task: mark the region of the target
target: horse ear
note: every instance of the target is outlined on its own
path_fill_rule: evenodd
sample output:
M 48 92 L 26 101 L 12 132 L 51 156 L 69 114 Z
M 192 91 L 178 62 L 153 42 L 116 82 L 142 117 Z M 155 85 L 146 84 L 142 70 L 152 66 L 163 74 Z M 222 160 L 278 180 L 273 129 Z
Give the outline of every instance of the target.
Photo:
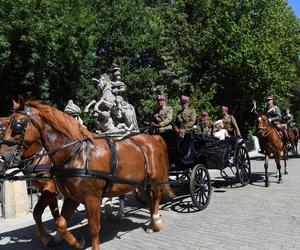
M 19 109 L 20 106 L 19 103 L 18 103 L 14 100 L 12 100 L 13 105 L 13 109 L 14 111 Z
M 6 119 L 2 121 L 5 128 L 8 128 L 10 123 L 10 120 L 8 119 Z
M 25 102 L 22 96 L 20 95 L 18 95 L 19 110 L 24 110 L 25 108 Z

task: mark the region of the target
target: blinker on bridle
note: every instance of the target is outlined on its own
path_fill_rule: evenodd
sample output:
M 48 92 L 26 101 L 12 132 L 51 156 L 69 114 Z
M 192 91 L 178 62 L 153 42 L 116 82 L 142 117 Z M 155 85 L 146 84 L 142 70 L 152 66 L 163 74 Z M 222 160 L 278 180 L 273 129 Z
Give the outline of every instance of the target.
M 30 107 L 26 105 L 24 111 L 15 111 L 15 113 L 18 113 L 26 116 L 27 119 L 23 120 L 18 120 L 13 117 L 11 121 L 12 136 L 19 136 L 21 137 L 17 140 L 1 140 L 1 144 L 4 144 L 8 146 L 12 146 L 17 145 L 17 147 L 14 153 L 11 161 L 9 165 L 13 167 L 15 167 L 19 166 L 22 161 L 21 147 L 24 146 L 24 140 L 26 128 L 29 120 L 31 121 L 33 125 L 37 128 L 30 111 Z
M 27 124 L 27 122 L 21 120 L 17 120 L 13 119 L 11 123 L 11 127 L 13 135 L 14 136 L 18 135 L 22 135 L 24 132 L 26 128 Z

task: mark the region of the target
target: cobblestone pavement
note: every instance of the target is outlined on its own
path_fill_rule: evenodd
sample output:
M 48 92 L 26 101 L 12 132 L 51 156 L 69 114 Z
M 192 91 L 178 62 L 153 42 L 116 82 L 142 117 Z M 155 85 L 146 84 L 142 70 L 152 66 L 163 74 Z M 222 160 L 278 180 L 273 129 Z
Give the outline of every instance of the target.
M 244 187 L 227 180 L 223 180 L 217 170 L 210 171 L 214 184 L 211 201 L 207 209 L 199 212 L 194 210 L 188 193 L 181 189 L 181 194 L 173 203 L 167 202 L 162 204 L 161 214 L 166 226 L 161 232 L 150 234 L 144 232 L 145 225 L 149 224 L 149 215 L 147 209 L 140 206 L 136 200 L 129 194 L 126 198 L 126 204 L 125 217 L 120 221 L 108 221 L 102 215 L 101 222 L 101 249 L 107 250 L 126 249 L 210 249 L 214 250 L 221 249 L 233 250 L 238 249 L 273 249 L 288 250 L 300 248 L 300 158 L 291 158 L 288 162 L 289 174 L 283 176 L 283 184 L 277 184 L 275 176 L 276 170 L 274 160 L 270 161 L 271 183 L 269 188 L 264 187 L 264 175 L 263 160 L 254 156 L 251 160 L 252 168 L 252 177 L 253 183 Z M 34 224 L 31 213 L 27 216 L 16 219 L 0 219 L 0 250 L 17 249 L 49 249 L 42 245 L 36 236 Z M 70 223 L 70 230 L 77 235 L 84 236 L 87 244 L 87 249 L 91 249 L 84 211 L 82 207 L 73 217 Z M 55 228 L 48 210 L 43 217 L 47 227 L 52 234 Z M 64 250 L 73 249 L 64 242 L 52 249 Z

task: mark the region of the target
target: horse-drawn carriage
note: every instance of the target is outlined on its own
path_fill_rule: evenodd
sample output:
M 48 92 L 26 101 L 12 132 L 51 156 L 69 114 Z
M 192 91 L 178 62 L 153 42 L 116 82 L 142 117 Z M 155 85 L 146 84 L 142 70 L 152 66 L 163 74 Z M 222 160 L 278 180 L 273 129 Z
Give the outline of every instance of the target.
M 249 156 L 245 144 L 245 140 L 238 140 L 234 137 L 229 137 L 225 140 L 220 140 L 214 136 L 202 134 L 196 128 L 187 134 L 182 138 L 178 137 L 175 131 L 168 131 L 161 134 L 165 141 L 168 147 L 170 184 L 174 186 L 183 183 L 188 183 L 190 195 L 194 205 L 197 209 L 202 210 L 206 208 L 210 202 L 212 187 L 209 169 L 219 169 L 222 177 L 226 178 L 228 175 L 225 170 L 229 169 L 234 174 L 236 181 L 241 183 L 244 186 L 248 184 L 251 180 L 251 168 Z M 136 197 L 140 200 L 142 198 L 142 194 L 136 193 Z
M 65 196 L 62 211 L 55 221 L 58 227 L 60 235 L 70 244 L 78 248 L 83 247 L 83 242 L 75 238 L 68 230 L 67 221 L 80 203 L 84 204 L 88 219 L 91 242 L 93 250 L 99 249 L 100 209 L 101 201 L 104 196 L 111 197 L 121 196 L 139 187 L 145 189 L 151 217 L 151 222 L 146 231 L 160 231 L 164 225 L 159 214 L 160 199 L 163 194 L 171 197 L 169 175 L 174 176 L 178 179 L 186 177 L 189 181 L 189 185 L 193 202 L 200 210 L 206 208 L 210 200 L 211 192 L 211 183 L 208 169 L 213 168 L 222 170 L 227 167 L 236 168 L 236 175 L 243 185 L 248 184 L 250 177 L 250 163 L 248 154 L 242 142 L 224 141 L 192 131 L 180 142 L 174 133 L 162 135 L 165 141 L 160 136 L 141 134 L 129 136 L 122 140 L 115 140 L 105 137 L 95 138 L 95 135 L 79 124 L 76 120 L 56 109 L 37 101 L 30 100 L 25 103 L 23 99 L 19 97 L 19 102 L 14 104 L 14 112 L 10 119 L 10 124 L 2 142 L 0 173 L 3 175 L 12 162 L 21 164 L 25 160 L 40 156 L 29 154 L 28 150 L 36 143 L 41 142 L 54 166 L 51 171 Z M 47 245 L 51 240 L 46 232 L 42 241 Z
M 248 184 L 251 179 L 251 168 L 249 156 L 245 144 L 245 140 L 238 140 L 234 137 L 230 137 L 225 140 L 220 140 L 214 136 L 202 134 L 196 129 L 194 129 L 181 138 L 177 136 L 175 131 L 169 131 L 161 134 L 165 141 L 168 147 L 170 184 L 175 184 L 184 180 L 188 180 L 190 194 L 194 205 L 200 210 L 206 209 L 210 201 L 212 188 L 210 175 L 208 169 L 219 169 L 222 176 L 225 177 L 229 177 L 224 169 L 230 169 L 234 174 L 238 182 L 240 182 L 243 186 Z

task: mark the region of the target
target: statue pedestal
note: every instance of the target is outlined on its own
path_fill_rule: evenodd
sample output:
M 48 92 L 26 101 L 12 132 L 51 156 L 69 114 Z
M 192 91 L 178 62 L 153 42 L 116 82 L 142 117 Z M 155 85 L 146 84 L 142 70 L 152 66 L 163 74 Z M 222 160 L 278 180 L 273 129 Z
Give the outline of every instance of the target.
M 9 218 L 14 218 L 24 216 L 29 213 L 29 206 L 28 201 L 27 186 L 25 181 L 16 181 L 12 182 L 6 181 L 2 183 L 1 191 L 2 205 L 1 209 L 2 213 L 2 217 L 6 219 Z

